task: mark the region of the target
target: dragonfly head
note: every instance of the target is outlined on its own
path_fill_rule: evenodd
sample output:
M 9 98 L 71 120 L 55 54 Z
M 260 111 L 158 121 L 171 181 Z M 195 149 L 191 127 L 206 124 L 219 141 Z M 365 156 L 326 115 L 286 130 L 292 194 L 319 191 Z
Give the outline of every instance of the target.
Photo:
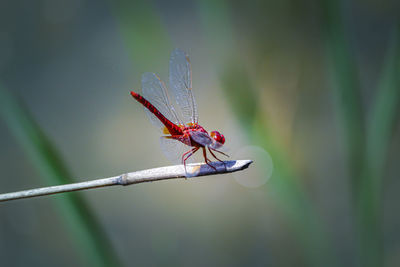
M 225 139 L 224 135 L 220 133 L 217 131 L 212 131 L 210 134 L 211 137 L 216 141 L 221 144 L 224 144 L 225 143 Z

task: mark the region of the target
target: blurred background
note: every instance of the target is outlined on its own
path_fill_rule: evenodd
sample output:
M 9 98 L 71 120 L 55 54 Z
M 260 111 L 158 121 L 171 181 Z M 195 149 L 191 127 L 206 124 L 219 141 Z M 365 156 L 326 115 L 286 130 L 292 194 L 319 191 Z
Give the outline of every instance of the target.
M 231 159 L 252 159 L 255 163 L 242 172 L 191 180 L 176 180 L 138 185 L 122 188 L 117 187 L 0 203 L 0 266 L 348 266 L 400 266 L 399 168 L 400 126 L 399 122 L 400 82 L 400 2 L 369 0 L 336 1 L 296 0 L 268 1 L 164 1 L 22 0 L 12 1 L 2 0 L 0 6 L 0 193 L 112 176 L 131 171 L 169 165 L 159 146 L 159 134 L 148 121 L 142 107 L 129 96 L 130 89 L 140 91 L 141 73 L 154 71 L 167 83 L 169 54 L 176 47 L 185 50 L 191 58 L 194 90 L 200 115 L 200 123 L 208 130 L 217 129 L 224 134 Z

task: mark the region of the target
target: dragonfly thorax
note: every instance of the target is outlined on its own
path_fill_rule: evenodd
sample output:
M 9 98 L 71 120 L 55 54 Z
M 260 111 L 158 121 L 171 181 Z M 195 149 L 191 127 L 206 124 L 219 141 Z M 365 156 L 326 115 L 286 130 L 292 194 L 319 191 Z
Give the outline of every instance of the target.
M 204 132 L 204 133 L 208 133 L 203 127 L 198 124 L 188 124 L 188 126 L 183 127 L 183 132 L 185 133 L 189 133 L 193 131 Z

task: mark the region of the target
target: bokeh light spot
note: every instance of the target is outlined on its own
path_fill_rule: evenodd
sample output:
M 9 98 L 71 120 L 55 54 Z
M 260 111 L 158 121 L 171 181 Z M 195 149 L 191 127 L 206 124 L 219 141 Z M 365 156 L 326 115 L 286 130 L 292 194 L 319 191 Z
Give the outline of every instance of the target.
M 233 159 L 250 159 L 255 162 L 246 170 L 242 172 L 236 172 L 232 174 L 237 182 L 242 185 L 249 188 L 256 188 L 261 186 L 265 184 L 271 176 L 273 171 L 273 162 L 271 157 L 267 151 L 262 148 L 258 146 L 246 146 L 239 149 L 234 155 Z

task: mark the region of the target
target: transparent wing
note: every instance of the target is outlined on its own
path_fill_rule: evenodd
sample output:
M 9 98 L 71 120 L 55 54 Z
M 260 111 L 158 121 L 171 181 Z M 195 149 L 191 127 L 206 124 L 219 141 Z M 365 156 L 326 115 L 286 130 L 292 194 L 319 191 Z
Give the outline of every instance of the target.
M 173 163 L 178 164 L 182 164 L 182 155 L 193 148 L 189 146 L 176 139 L 172 138 L 170 137 L 172 136 L 163 136 L 161 137 L 160 138 L 160 145 L 163 152 L 166 157 Z M 190 138 L 186 138 L 186 139 L 181 138 L 182 141 L 186 143 L 190 143 Z
M 142 93 L 143 97 L 151 103 L 155 107 L 168 119 L 172 122 L 180 124 L 180 122 L 174 108 L 171 104 L 167 93 L 165 85 L 157 75 L 153 73 L 144 73 L 142 76 Z M 146 113 L 150 120 L 152 124 L 156 126 L 162 133 L 164 126 L 160 120 L 146 108 L 145 109 Z
M 168 159 L 172 162 L 176 164 L 183 164 L 182 160 L 183 156 L 189 156 L 190 152 L 194 148 L 185 144 L 190 144 L 190 138 L 188 137 L 184 139 L 181 138 L 180 140 L 174 139 L 169 136 L 164 136 L 160 138 L 160 144 L 163 152 Z M 182 168 L 184 168 L 187 177 L 192 177 L 196 175 L 200 170 L 199 166 L 197 164 L 191 165 L 194 163 L 195 159 L 192 155 L 185 160 L 186 168 L 182 165 Z M 184 143 L 180 142 L 183 141 Z
M 176 48 L 171 54 L 170 58 L 169 69 L 169 75 L 170 89 L 173 93 L 175 97 L 176 101 L 180 108 L 182 112 L 183 118 L 185 124 L 191 123 L 193 124 L 198 122 L 198 118 L 197 107 L 194 96 L 192 90 L 192 79 L 191 66 L 189 58 L 186 53 Z

